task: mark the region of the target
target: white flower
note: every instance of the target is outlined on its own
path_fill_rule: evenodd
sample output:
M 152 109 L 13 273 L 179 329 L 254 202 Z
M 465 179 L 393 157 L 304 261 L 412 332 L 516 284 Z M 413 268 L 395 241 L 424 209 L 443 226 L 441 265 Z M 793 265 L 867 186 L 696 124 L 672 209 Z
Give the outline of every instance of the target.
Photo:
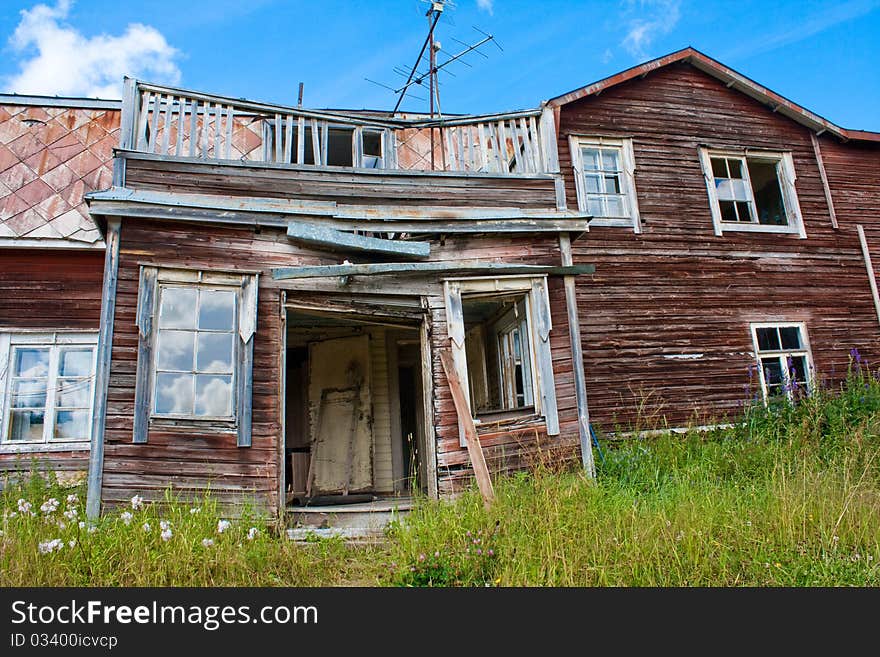
M 190 508 L 189 512 L 192 516 L 193 515 L 200 513 L 201 509 L 199 508 L 197 508 L 193 507 L 195 508 Z
M 73 508 L 70 508 L 63 513 L 63 514 L 67 519 L 72 521 L 77 518 L 78 514 L 77 509 Z
M 97 531 L 97 527 L 94 525 L 89 525 L 87 529 L 87 532 L 90 534 L 94 533 Z
M 131 498 L 131 506 L 133 510 L 137 510 L 142 508 L 144 500 L 140 495 L 136 495 Z
M 86 524 L 85 521 L 79 521 L 78 526 L 81 529 L 85 528 Z
M 66 524 L 64 521 L 60 520 L 57 522 L 57 526 L 62 530 L 66 528 Z
M 171 528 L 167 528 L 162 531 L 160 535 L 163 541 L 167 541 L 171 539 L 173 535 Z
M 13 512 L 9 512 L 7 515 L 5 512 L 4 517 L 13 518 L 17 517 L 18 513 L 14 511 Z
M 57 499 L 53 498 L 50 498 L 41 505 L 40 509 L 43 513 L 48 515 L 53 513 L 58 509 L 59 503 Z
M 151 527 L 150 524 L 145 522 L 142 526 L 144 532 L 149 532 L 151 531 Z
M 122 520 L 126 526 L 130 525 L 131 522 L 133 517 L 133 514 L 128 511 L 125 511 L 120 514 L 121 521 Z
M 221 534 L 231 527 L 231 522 L 227 520 L 219 520 L 217 527 L 217 533 Z
M 75 547 L 76 543 L 76 542 L 75 538 L 74 540 L 70 540 L 67 545 L 71 548 Z
M 56 538 L 48 541 L 40 542 L 38 546 L 38 549 L 41 554 L 45 554 L 50 553 L 54 551 L 59 551 L 63 548 L 64 542 L 60 539 Z
M 202 542 L 203 547 L 207 548 L 210 547 L 214 545 L 214 540 L 209 538 L 203 538 L 201 544 Z
M 259 534 L 259 530 L 255 527 L 252 527 L 248 530 L 247 537 L 248 540 L 252 540 Z
M 169 521 L 165 520 L 161 520 L 160 523 L 160 528 L 163 532 L 166 531 L 170 530 L 172 523 Z
M 32 504 L 25 499 L 21 498 L 17 501 L 18 507 L 18 511 L 23 514 L 34 514 L 31 510 Z
M 66 501 L 68 505 L 74 505 L 78 503 L 78 496 L 75 494 L 70 494 L 66 496 Z
M 0 537 L 4 536 L 5 534 L 6 533 L 2 530 L 0 530 Z

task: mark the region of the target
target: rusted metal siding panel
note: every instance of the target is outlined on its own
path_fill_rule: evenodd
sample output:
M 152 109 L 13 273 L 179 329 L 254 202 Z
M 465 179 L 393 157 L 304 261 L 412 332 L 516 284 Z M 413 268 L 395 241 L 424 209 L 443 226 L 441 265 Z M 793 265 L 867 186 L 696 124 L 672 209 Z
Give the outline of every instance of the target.
M 676 64 L 561 107 L 560 158 L 570 205 L 577 203 L 567 135 L 615 135 L 633 138 L 637 188 L 644 233 L 639 236 L 624 228 L 595 228 L 573 245 L 575 262 L 595 263 L 596 274 L 578 278 L 577 293 L 592 423 L 611 430 L 618 424 L 639 428 L 712 422 L 740 413 L 742 402 L 753 394 L 747 368 L 754 363 L 749 324 L 753 321 L 805 321 L 819 377 L 838 378 L 846 371 L 850 349 L 856 347 L 871 360 L 880 357 L 880 335 L 853 221 L 846 220 L 846 202 L 835 188 L 834 155 L 822 145 L 841 229 L 833 229 L 809 130 L 687 64 Z M 728 233 L 716 238 L 698 154 L 699 145 L 791 151 L 797 176 L 796 188 L 808 239 L 794 235 Z M 876 208 L 859 190 L 852 190 L 850 202 Z
M 23 241 L 57 247 L 62 246 L 84 248 L 104 246 L 100 234 L 88 213 L 83 197 L 85 193 L 110 187 L 112 176 L 112 149 L 118 145 L 120 110 L 114 109 L 0 104 L 0 246 L 13 246 Z

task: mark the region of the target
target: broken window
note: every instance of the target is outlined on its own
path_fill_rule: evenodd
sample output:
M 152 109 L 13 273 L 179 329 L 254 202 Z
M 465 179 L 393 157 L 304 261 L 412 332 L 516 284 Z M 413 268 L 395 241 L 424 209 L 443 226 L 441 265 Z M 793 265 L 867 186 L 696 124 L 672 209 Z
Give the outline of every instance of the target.
M 801 324 L 752 324 L 752 330 L 760 382 L 765 400 L 782 397 L 793 399 L 802 394 L 808 393 L 811 383 L 810 349 L 807 343 L 805 327 Z
M 797 233 L 804 236 L 794 184 L 795 177 L 790 153 L 749 152 L 741 153 L 712 151 L 701 149 L 701 157 L 709 192 L 716 234 L 721 235 L 723 230 L 743 230 Z
M 579 210 L 592 215 L 591 226 L 632 226 L 636 232 L 641 232 L 634 176 L 634 157 L 631 139 L 615 139 L 603 137 L 570 137 L 570 146 L 575 176 Z
M 238 424 L 239 446 L 250 445 L 250 400 L 253 341 L 256 319 L 256 277 L 251 275 L 142 267 L 137 316 L 140 333 L 135 401 L 134 442 L 146 442 L 150 419 L 211 420 Z
M 384 168 L 385 164 L 383 147 L 384 129 L 356 128 L 352 126 L 337 125 L 328 127 L 325 133 L 320 125 L 317 134 L 319 160 L 318 164 L 334 166 L 373 168 Z M 275 122 L 267 121 L 264 125 L 263 139 L 265 160 L 273 162 L 284 162 L 297 163 L 299 148 L 299 131 L 296 121 L 292 125 L 292 133 L 289 156 L 287 152 L 288 146 L 285 142 L 287 130 L 283 125 L 281 140 L 277 143 Z M 303 131 L 303 164 L 312 165 L 316 164 L 314 142 L 315 142 L 311 121 L 307 119 Z M 321 142 L 326 134 L 326 145 Z
M 472 407 L 477 415 L 486 412 L 532 408 L 534 403 L 532 353 L 527 312 L 527 299 L 524 294 L 509 296 L 494 296 L 472 295 L 462 297 L 469 388 Z
M 19 334 L 0 334 L 0 398 L 3 422 L 2 443 L 7 444 L 42 443 L 66 441 L 85 442 L 90 441 L 95 365 L 95 351 L 96 335 L 91 333 L 54 333 L 48 334 L 23 333 Z
M 499 413 L 531 414 L 542 416 L 546 421 L 548 435 L 559 434 L 554 381 L 549 340 L 551 325 L 545 277 L 510 277 L 494 279 L 454 279 L 445 283 L 448 329 L 451 340 L 452 354 L 458 376 L 466 390 L 472 413 L 478 422 Z

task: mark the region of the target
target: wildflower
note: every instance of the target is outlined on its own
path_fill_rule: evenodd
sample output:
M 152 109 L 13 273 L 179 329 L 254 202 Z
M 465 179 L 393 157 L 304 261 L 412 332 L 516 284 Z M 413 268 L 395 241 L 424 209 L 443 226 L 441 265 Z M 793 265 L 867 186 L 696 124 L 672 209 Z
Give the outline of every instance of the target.
M 92 534 L 96 532 L 97 530 L 97 526 L 93 525 L 89 525 L 87 528 L 87 532 L 90 534 Z
M 422 562 L 424 561 L 426 557 L 425 556 L 424 554 L 420 554 L 418 558 L 419 561 Z
M 125 511 L 120 514 L 121 521 L 122 520 L 126 526 L 130 525 L 131 522 L 133 517 L 133 514 L 128 511 Z
M 489 549 L 487 553 L 489 557 L 494 556 L 494 551 L 491 549 Z
M 217 534 L 221 534 L 231 527 L 231 522 L 227 520 L 219 520 L 217 526 Z
M 131 506 L 133 510 L 140 510 L 143 506 L 143 499 L 140 495 L 136 495 L 131 498 Z
M 85 521 L 79 521 L 78 526 L 81 529 L 85 528 L 86 524 Z
M 2 530 L 0 530 L 0 537 L 4 536 L 5 534 L 6 533 Z
M 683 531 L 679 531 L 676 536 L 675 539 L 678 543 L 679 542 L 684 538 L 684 533 Z
M 837 535 L 833 535 L 832 538 L 832 542 L 836 544 L 839 540 L 839 536 Z
M 64 542 L 60 539 L 56 538 L 48 541 L 40 542 L 38 546 L 38 549 L 41 554 L 45 554 L 50 553 L 54 551 L 59 551 L 63 548 Z
M 440 552 L 439 551 L 435 551 L 434 556 L 436 558 L 438 558 L 440 556 Z
M 472 536 L 471 532 L 469 530 L 466 532 L 466 536 L 469 538 Z
M 44 514 L 49 515 L 53 513 L 58 509 L 59 503 L 57 499 L 53 498 L 50 498 L 41 505 L 40 509 Z
M 250 540 L 254 540 L 255 537 L 259 534 L 259 530 L 255 527 L 250 527 L 247 534 L 247 539 Z
M 22 498 L 18 499 L 18 511 L 23 515 L 29 514 L 34 515 L 30 508 L 32 507 L 31 503 Z
M 862 358 L 857 348 L 852 348 L 850 352 L 850 355 L 853 360 L 857 363 L 861 363 L 862 362 Z
M 750 527 L 752 526 L 752 522 L 750 520 L 745 522 L 746 526 Z
M 189 512 L 192 516 L 193 515 L 200 513 L 201 509 L 200 508 L 192 507 L 194 508 L 190 508 Z
M 163 532 L 166 531 L 170 530 L 172 523 L 169 521 L 165 520 L 161 520 L 160 523 L 160 528 Z
M 4 518 L 13 518 L 17 517 L 18 513 L 14 511 L 12 512 L 4 512 Z
M 169 528 L 164 529 L 160 534 L 162 540 L 167 542 L 167 541 L 171 539 L 173 535 L 172 531 L 169 526 Z
M 66 528 L 66 524 L 64 521 L 60 520 L 57 523 L 57 525 L 59 529 L 63 530 Z
M 70 494 L 66 496 L 66 501 L 68 505 L 74 505 L 78 503 L 78 496 L 75 494 Z
M 76 541 L 77 540 L 73 539 L 68 542 L 69 549 L 75 547 L 76 543 Z
M 478 556 L 482 556 L 482 550 L 478 548 L 476 552 Z
M 203 547 L 207 548 L 213 546 L 214 544 L 214 540 L 209 538 L 203 538 L 201 542 Z
M 70 508 L 63 513 L 63 514 L 68 520 L 72 521 L 76 519 L 78 515 L 78 511 L 74 508 Z
M 142 528 L 144 532 L 149 532 L 151 531 L 151 527 L 149 523 L 145 522 L 144 524 L 143 522 Z

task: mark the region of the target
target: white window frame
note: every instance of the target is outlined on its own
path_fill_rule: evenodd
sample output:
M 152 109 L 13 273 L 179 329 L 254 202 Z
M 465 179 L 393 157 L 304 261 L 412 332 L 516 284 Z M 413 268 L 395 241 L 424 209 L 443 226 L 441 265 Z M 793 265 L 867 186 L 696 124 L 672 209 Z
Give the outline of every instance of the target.
M 776 321 L 774 322 L 754 322 L 750 324 L 750 330 L 753 347 L 753 353 L 761 387 L 763 400 L 766 404 L 770 399 L 768 388 L 761 359 L 768 357 L 777 357 L 785 360 L 782 368 L 784 383 L 785 395 L 789 400 L 793 400 L 793 393 L 791 389 L 790 373 L 787 366 L 787 358 L 794 356 L 805 356 L 807 368 L 807 394 L 812 391 L 814 383 L 814 367 L 811 347 L 805 323 L 797 321 Z M 780 344 L 780 350 L 760 350 L 757 335 L 757 330 L 763 328 L 786 328 L 795 326 L 799 331 L 802 346 L 798 349 L 782 349 Z
M 155 303 L 155 330 L 153 336 L 153 356 L 150 375 L 150 386 L 153 391 L 158 391 L 158 376 L 161 371 L 158 367 L 159 351 L 159 338 L 162 330 L 176 330 L 159 328 L 159 318 L 162 296 L 167 288 L 189 288 L 201 291 L 210 291 L 215 290 L 232 292 L 234 296 L 234 312 L 231 332 L 233 343 L 231 374 L 223 373 L 222 376 L 231 376 L 230 405 L 230 414 L 218 416 L 189 414 L 160 413 L 156 411 L 158 395 L 153 393 L 150 402 L 150 418 L 161 420 L 207 421 L 231 423 L 236 420 L 238 378 L 240 374 L 237 365 L 239 359 L 238 328 L 239 324 L 240 302 L 239 297 L 240 283 L 220 284 L 213 281 L 211 277 L 200 275 L 198 280 L 172 280 L 175 277 L 166 275 L 157 282 L 157 291 Z M 199 331 L 197 327 L 194 331 L 197 335 Z M 214 333 L 217 331 L 204 331 L 208 333 Z
M 521 275 L 521 276 L 460 278 L 444 279 L 447 325 L 450 339 L 453 362 L 465 394 L 465 398 L 471 407 L 462 302 L 462 298 L 470 294 L 496 294 L 501 295 L 520 292 L 525 296 L 529 335 L 529 357 L 531 366 L 534 414 L 544 417 L 548 435 L 559 435 L 559 425 L 549 337 L 552 328 L 549 309 L 549 297 L 546 276 Z M 459 426 L 461 446 L 466 446 L 463 427 Z
M 807 237 L 795 186 L 796 177 L 792 155 L 788 152 L 745 149 L 718 149 L 706 147 L 699 147 L 699 155 L 707 189 L 715 236 L 722 236 L 724 232 L 755 232 L 785 234 L 795 234 L 802 238 Z M 751 218 L 751 222 L 733 222 L 723 221 L 719 201 L 716 190 L 711 158 L 722 158 L 742 161 Z M 747 164 L 747 159 L 771 161 L 775 163 L 786 216 L 788 224 L 784 226 L 767 225 L 758 223 L 753 191 Z
M 589 226 L 631 227 L 637 235 L 642 232 L 635 180 L 635 162 L 632 138 L 570 135 L 569 140 L 569 150 L 571 155 L 579 212 L 588 212 L 587 193 L 584 184 L 584 168 L 581 149 L 585 147 L 614 148 L 620 151 L 622 164 L 621 181 L 622 193 L 626 208 L 626 215 L 619 217 L 594 217 L 589 221 Z
M 518 317 L 513 309 L 510 310 L 510 316 L 506 322 L 497 324 L 496 338 L 499 376 L 502 392 L 502 403 L 506 410 L 514 411 L 528 407 L 534 407 L 534 401 L 538 396 L 535 385 L 532 338 L 533 334 L 532 327 L 529 322 L 530 312 L 529 296 L 525 295 L 522 300 L 523 308 L 523 318 Z M 519 333 L 523 378 L 523 406 L 516 406 L 516 386 L 515 375 L 512 379 L 505 374 L 505 359 L 509 359 L 514 365 L 515 372 L 514 336 L 515 331 Z M 522 357 L 525 352 L 526 358 Z
M 98 335 L 97 331 L 39 330 L 14 330 L 0 333 L 0 453 L 24 453 L 31 452 L 88 450 L 90 445 L 94 407 L 94 386 L 97 358 L 97 341 Z M 11 397 L 13 350 L 18 347 L 49 348 L 50 354 L 43 435 L 40 441 L 12 441 L 8 439 L 12 412 Z M 55 395 L 58 375 L 58 352 L 65 347 L 87 347 L 92 348 L 91 383 L 88 395 L 89 403 L 88 432 L 85 438 L 73 439 L 59 439 L 51 437 L 55 427 L 56 405 Z

